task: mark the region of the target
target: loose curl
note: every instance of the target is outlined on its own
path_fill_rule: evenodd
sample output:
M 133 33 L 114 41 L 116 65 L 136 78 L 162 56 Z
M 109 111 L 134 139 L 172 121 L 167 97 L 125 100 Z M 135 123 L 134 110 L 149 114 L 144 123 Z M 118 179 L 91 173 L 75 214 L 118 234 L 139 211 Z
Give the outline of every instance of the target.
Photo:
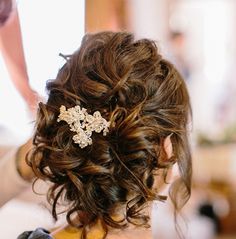
M 88 34 L 84 37 L 80 48 L 73 55 L 65 56 L 67 62 L 60 70 L 56 79 L 47 83 L 49 97 L 46 104 L 40 103 L 37 119 L 34 140 L 34 147 L 28 161 L 37 177 L 53 183 L 48 193 L 48 199 L 52 204 L 52 216 L 57 219 L 57 209 L 59 201 L 64 201 L 67 205 L 67 219 L 69 224 L 82 229 L 82 238 L 86 238 L 86 228 L 100 221 L 103 226 L 106 238 L 109 227 L 123 229 L 130 223 L 141 226 L 148 226 L 149 218 L 142 211 L 149 201 L 166 199 L 158 193 L 159 188 L 153 188 L 156 173 L 161 169 L 167 170 L 177 161 L 180 172 L 180 178 L 171 185 L 170 196 L 177 212 L 182 207 L 190 197 L 191 187 L 191 157 L 188 142 L 187 124 L 191 110 L 188 93 L 184 81 L 174 66 L 160 55 L 156 45 L 152 40 L 144 39 L 135 41 L 132 34 L 123 32 L 102 32 L 95 34 Z M 107 137 L 100 134 L 92 134 L 93 144 L 82 149 L 72 141 L 73 134 L 65 122 L 57 122 L 60 106 L 64 105 L 68 108 L 76 106 L 78 102 L 87 109 L 89 113 L 99 110 L 102 116 L 112 123 Z M 170 134 L 173 147 L 173 156 L 168 160 L 163 143 L 165 138 Z M 116 220 L 113 216 L 120 208 L 124 208 L 123 219 Z

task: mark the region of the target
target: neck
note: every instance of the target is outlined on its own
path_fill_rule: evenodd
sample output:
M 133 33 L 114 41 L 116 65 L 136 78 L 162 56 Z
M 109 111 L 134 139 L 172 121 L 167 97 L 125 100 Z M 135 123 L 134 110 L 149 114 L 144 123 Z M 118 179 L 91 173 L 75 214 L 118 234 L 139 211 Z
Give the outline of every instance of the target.
M 109 227 L 108 229 L 108 233 L 107 238 L 112 239 L 134 239 L 138 238 L 147 239 L 151 239 L 152 235 L 151 228 L 147 228 L 133 225 L 134 224 L 130 224 L 124 229 L 116 229 Z M 68 225 L 65 226 L 60 228 L 52 233 L 53 237 L 56 239 L 65 239 L 63 238 L 72 239 L 76 239 L 80 238 L 82 231 L 82 229 L 76 229 Z M 99 221 L 89 229 L 87 235 L 87 239 L 102 239 L 104 235 L 104 231 L 100 221 Z M 122 219 L 122 213 L 115 213 L 112 218 L 116 220 L 118 220 Z M 150 216 L 151 218 L 151 205 L 145 209 L 144 213 Z

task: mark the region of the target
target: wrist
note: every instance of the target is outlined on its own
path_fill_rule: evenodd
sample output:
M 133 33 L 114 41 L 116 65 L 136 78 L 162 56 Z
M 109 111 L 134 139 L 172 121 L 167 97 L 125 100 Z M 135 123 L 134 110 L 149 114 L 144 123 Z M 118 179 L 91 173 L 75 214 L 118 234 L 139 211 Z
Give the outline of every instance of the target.
M 29 101 L 36 97 L 37 95 L 37 94 L 34 90 L 33 91 L 31 87 L 30 89 L 30 86 L 27 87 L 22 90 L 22 97 L 23 97 L 25 101 Z

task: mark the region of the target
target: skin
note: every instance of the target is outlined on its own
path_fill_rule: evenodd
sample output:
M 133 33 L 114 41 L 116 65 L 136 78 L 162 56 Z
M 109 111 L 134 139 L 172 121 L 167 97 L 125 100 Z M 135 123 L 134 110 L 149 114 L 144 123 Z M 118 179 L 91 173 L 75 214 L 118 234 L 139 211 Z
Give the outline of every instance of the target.
M 29 139 L 26 143 L 19 147 L 18 152 L 18 156 L 16 161 L 18 170 L 21 177 L 25 180 L 31 182 L 34 177 L 34 175 L 32 171 L 31 167 L 28 166 L 25 159 L 27 154 L 31 148 L 32 146 L 32 139 Z
M 170 135 L 166 137 L 164 141 L 164 148 L 166 152 L 168 159 L 172 156 L 173 152 L 173 149 L 171 139 L 171 135 Z

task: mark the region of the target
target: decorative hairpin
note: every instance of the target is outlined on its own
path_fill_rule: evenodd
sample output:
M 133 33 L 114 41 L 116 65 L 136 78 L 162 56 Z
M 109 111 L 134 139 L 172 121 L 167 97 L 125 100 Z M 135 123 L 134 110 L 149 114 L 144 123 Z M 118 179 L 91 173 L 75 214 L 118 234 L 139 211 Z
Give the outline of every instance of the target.
M 67 122 L 69 126 L 71 131 L 76 132 L 72 139 L 77 144 L 79 144 L 80 148 L 84 148 L 92 144 L 92 132 L 94 131 L 97 133 L 101 133 L 103 130 L 103 135 L 105 136 L 109 131 L 110 122 L 109 122 L 100 115 L 102 114 L 98 111 L 94 112 L 93 115 L 87 113 L 87 109 L 83 108 L 81 108 L 78 104 L 74 107 L 66 109 L 65 105 L 61 105 L 60 109 L 60 113 L 57 120 L 58 122 L 63 121 Z

